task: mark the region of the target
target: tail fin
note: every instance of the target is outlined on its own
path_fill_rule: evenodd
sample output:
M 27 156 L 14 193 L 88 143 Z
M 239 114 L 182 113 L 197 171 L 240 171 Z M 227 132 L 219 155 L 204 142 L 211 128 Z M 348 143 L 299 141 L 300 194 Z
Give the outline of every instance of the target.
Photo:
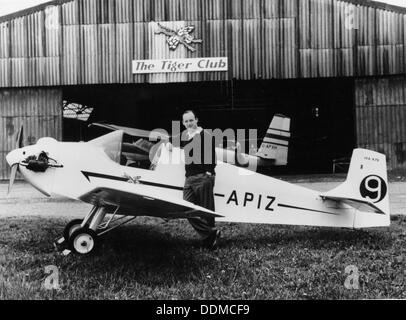
M 276 114 L 273 118 L 262 143 L 256 155 L 257 156 L 264 159 L 275 159 L 275 165 L 287 165 L 288 149 L 290 134 L 290 118 L 286 116 L 280 114 Z
M 353 152 L 346 181 L 334 189 L 322 195 L 322 197 L 335 199 L 354 206 L 357 210 L 354 221 L 354 228 L 385 226 L 390 225 L 390 207 L 389 203 L 386 158 L 384 154 L 364 149 L 355 149 Z

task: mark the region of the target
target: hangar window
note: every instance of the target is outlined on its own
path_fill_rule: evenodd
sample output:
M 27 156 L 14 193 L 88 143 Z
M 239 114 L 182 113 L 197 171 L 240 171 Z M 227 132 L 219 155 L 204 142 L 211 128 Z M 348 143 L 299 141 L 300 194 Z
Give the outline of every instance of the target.
M 63 102 L 63 117 L 67 119 L 71 119 L 83 121 L 87 121 L 93 111 L 93 108 L 83 105 L 76 103 L 71 103 L 65 100 Z

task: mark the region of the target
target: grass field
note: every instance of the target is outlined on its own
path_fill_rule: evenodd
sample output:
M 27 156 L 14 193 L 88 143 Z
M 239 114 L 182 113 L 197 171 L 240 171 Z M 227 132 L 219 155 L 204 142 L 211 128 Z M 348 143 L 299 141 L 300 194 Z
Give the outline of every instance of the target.
M 406 298 L 406 216 L 394 216 L 390 227 L 361 231 L 308 227 L 220 224 L 223 234 L 220 248 L 214 252 L 201 248 L 197 236 L 187 221 L 172 221 L 165 224 L 162 220 L 151 218 L 141 218 L 104 236 L 99 253 L 90 257 L 80 257 L 73 254 L 65 257 L 53 249 L 52 242 L 61 235 L 67 219 L 30 217 L 0 219 L 0 299 L 325 299 Z M 43 287 L 48 275 L 44 268 L 49 265 L 56 265 L 59 271 L 60 290 L 48 290 Z M 359 289 L 347 289 L 343 284 L 349 275 L 344 271 L 348 265 L 357 266 L 359 273 Z

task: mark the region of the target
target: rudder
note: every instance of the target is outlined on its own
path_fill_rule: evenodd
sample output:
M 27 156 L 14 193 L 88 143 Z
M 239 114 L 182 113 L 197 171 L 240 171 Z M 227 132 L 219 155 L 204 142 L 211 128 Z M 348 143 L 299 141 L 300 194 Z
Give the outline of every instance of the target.
M 361 206 L 357 211 L 354 222 L 354 228 L 381 226 L 386 226 L 390 224 L 390 211 L 388 183 L 387 177 L 386 156 L 377 152 L 365 149 L 355 149 L 353 152 L 347 177 L 345 182 L 329 192 L 325 193 L 326 196 L 333 196 L 367 202 L 378 208 L 383 214 L 372 214 L 363 210 Z
M 273 118 L 261 145 L 256 155 L 257 156 L 264 159 L 275 159 L 275 165 L 287 165 L 288 150 L 290 135 L 290 118 L 286 116 L 280 114 L 276 114 Z

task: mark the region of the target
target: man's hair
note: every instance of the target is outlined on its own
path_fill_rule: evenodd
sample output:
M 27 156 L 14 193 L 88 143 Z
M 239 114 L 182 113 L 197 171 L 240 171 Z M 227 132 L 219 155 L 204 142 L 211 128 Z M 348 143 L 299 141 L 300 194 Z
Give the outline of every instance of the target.
M 182 118 L 183 116 L 184 115 L 188 113 L 192 113 L 195 117 L 197 120 L 197 115 L 195 111 L 191 109 L 187 109 L 189 110 L 185 110 L 182 114 Z

